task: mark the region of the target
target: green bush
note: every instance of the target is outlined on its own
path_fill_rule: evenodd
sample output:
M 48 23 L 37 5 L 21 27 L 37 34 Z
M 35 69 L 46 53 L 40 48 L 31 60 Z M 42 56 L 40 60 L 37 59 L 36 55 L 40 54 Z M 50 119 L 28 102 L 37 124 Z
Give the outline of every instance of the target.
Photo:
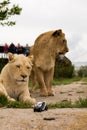
M 2 69 L 7 63 L 8 61 L 8 59 L 5 59 L 1 58 L 0 61 L 0 73 Z
M 81 66 L 77 73 L 79 77 L 87 77 L 87 66 Z
M 74 67 L 70 61 L 70 60 L 67 59 L 69 58 L 65 59 L 64 61 L 57 59 L 55 65 L 54 74 L 54 78 L 72 78 L 74 74 Z

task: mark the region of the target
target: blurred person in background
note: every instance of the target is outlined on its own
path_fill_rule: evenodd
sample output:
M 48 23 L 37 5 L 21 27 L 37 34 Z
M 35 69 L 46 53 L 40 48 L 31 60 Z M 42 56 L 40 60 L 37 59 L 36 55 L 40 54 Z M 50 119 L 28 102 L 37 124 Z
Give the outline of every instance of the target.
M 8 51 L 14 54 L 16 53 L 16 48 L 14 44 L 12 42 L 9 47 Z
M 28 44 L 26 44 L 25 49 L 25 54 L 27 57 L 30 53 L 30 48 Z
M 23 48 L 20 44 L 19 42 L 16 48 L 16 53 L 19 54 L 23 54 Z
M 8 50 L 9 48 L 7 43 L 5 43 L 4 48 L 4 58 L 8 58 Z

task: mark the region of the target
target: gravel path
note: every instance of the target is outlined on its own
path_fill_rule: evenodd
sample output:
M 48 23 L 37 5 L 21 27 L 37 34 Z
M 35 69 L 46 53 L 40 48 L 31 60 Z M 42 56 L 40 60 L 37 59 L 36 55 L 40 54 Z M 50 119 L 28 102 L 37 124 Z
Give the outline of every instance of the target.
M 73 109 L 68 108 L 60 109 L 48 109 L 48 111 L 44 111 L 40 113 L 34 112 L 33 113 L 33 109 L 15 109 L 9 108 L 11 109 L 4 108 L 0 108 L 0 130 L 87 130 L 87 110 L 86 108 L 82 109 L 73 108 Z M 48 103 L 55 103 L 60 101 L 71 100 L 74 102 L 80 98 L 86 98 L 87 96 L 87 84 L 81 83 L 82 82 L 78 82 L 71 84 L 67 85 L 63 85 L 54 87 L 55 95 L 54 97 L 41 97 L 39 96 L 39 92 L 37 91 L 31 94 L 32 96 L 36 98 L 37 101 L 41 101 L 45 100 Z
M 66 108 L 68 109 L 50 109 L 50 110 L 39 113 L 34 113 L 32 109 L 0 109 L 0 130 L 87 130 L 87 109 L 70 109 Z

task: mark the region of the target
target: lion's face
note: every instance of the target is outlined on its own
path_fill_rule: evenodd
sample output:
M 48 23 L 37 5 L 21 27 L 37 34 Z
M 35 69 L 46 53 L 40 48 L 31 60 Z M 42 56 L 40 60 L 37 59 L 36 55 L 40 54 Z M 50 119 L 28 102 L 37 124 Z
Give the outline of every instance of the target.
M 56 46 L 56 50 L 55 51 L 57 55 L 64 55 L 67 51 L 68 53 L 67 41 L 65 37 L 65 34 L 61 31 L 63 30 L 58 30 L 54 32 L 53 32 L 52 36 L 53 34 L 53 38 L 55 42 Z
M 31 72 L 32 66 L 32 59 L 33 57 L 32 56 L 28 57 L 26 57 L 23 55 L 17 55 L 9 54 L 9 70 L 11 79 L 14 79 L 12 80 L 18 84 L 26 84 L 24 83 L 28 82 L 29 76 Z

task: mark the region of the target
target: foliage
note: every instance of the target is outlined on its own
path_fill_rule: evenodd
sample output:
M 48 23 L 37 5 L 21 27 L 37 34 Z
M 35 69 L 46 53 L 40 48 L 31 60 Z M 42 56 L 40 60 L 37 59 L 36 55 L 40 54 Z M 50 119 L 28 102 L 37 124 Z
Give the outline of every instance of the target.
M 74 105 L 74 107 L 79 108 L 87 108 L 87 98 L 83 99 L 81 98 L 77 101 L 76 102 Z
M 73 102 L 66 100 L 68 101 L 62 102 L 61 102 L 53 104 L 49 103 L 51 104 L 48 104 L 48 108 L 87 108 L 87 98 L 84 99 L 80 98 L 79 100 L 74 103 L 71 103 Z
M 20 15 L 20 14 L 22 10 L 23 9 L 18 6 L 20 5 L 14 5 L 10 8 L 8 7 L 10 3 L 10 0 L 5 0 L 2 2 L 0 2 L 0 22 L 1 20 L 0 25 L 5 26 L 3 25 L 7 25 L 10 26 L 15 25 L 16 22 L 14 21 L 8 21 L 9 18 L 14 15 Z M 4 22 L 3 23 L 3 21 L 4 21 Z
M 65 59 L 63 60 L 58 59 L 60 58 L 56 59 L 55 65 L 54 78 L 58 79 L 58 78 L 62 77 L 60 78 L 72 78 L 74 74 L 74 67 L 69 59 L 65 57 Z
M 81 77 L 74 77 L 72 78 L 64 78 L 54 79 L 52 84 L 55 85 L 59 85 L 64 84 L 64 85 L 73 83 L 74 82 L 82 80 L 81 79 Z
M 69 100 L 63 102 L 59 102 L 52 104 L 54 103 L 47 104 L 48 108 L 52 108 L 50 109 L 55 108 L 87 108 L 87 98 L 84 99 L 80 98 L 79 100 L 74 103 L 73 104 L 71 100 L 67 101 Z M 1 95 L 0 98 L 0 107 L 14 108 L 32 108 L 32 106 L 23 102 L 16 101 L 14 102 L 9 102 L 5 96 L 3 95 Z
M 23 102 L 16 101 L 14 102 L 8 102 L 7 106 L 6 104 L 7 108 L 29 108 L 33 107 L 29 104 L 27 104 Z
M 87 77 L 83 77 L 82 80 L 84 83 L 85 84 L 87 84 Z
M 61 66 L 63 65 L 58 65 L 55 71 L 54 76 L 56 78 L 60 78 L 60 77 L 64 78 L 62 77 L 67 78 L 65 77 L 72 78 L 73 76 L 74 66 L 63 66 L 65 65 Z
M 7 98 L 3 95 L 0 95 L 0 107 L 5 106 L 6 106 L 7 102 L 8 102 Z
M 2 69 L 4 66 L 5 66 L 8 61 L 8 59 L 5 59 L 1 58 L 0 61 L 0 73 Z
M 52 103 L 48 104 L 48 108 L 72 108 L 72 102 L 70 101 L 64 101 L 66 102 L 61 102 L 53 104 Z
M 78 76 L 83 77 L 87 77 L 87 66 L 81 66 L 77 73 L 78 73 Z
M 4 95 L 0 95 L 0 107 L 4 107 L 4 106 L 8 108 L 30 108 L 33 107 L 29 104 L 25 104 L 27 103 L 17 101 L 13 102 L 9 102 L 5 96 Z

